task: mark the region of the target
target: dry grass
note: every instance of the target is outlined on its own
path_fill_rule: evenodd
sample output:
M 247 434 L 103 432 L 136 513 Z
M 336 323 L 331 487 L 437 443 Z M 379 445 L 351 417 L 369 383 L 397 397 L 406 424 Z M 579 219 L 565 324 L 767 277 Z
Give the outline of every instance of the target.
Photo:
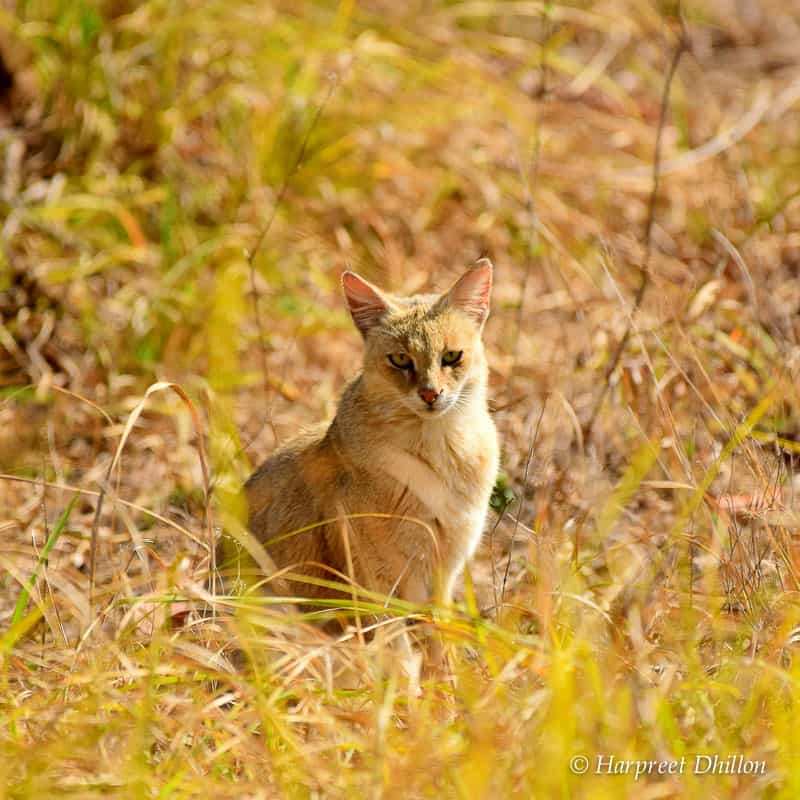
M 346 2 L 8 0 L 0 6 L 0 85 L 13 84 L 0 98 L 0 473 L 0 791 L 3 797 L 482 797 L 800 797 L 800 551 L 798 349 L 800 330 L 800 19 L 790 2 L 697 0 L 680 7 L 619 0 L 570 5 L 533 2 Z M 374 637 L 329 637 L 308 620 L 235 598 L 218 598 L 214 615 L 202 615 L 209 534 L 241 525 L 240 483 L 256 463 L 301 426 L 329 414 L 360 353 L 338 295 L 338 274 L 346 264 L 401 292 L 439 286 L 483 253 L 495 260 L 498 287 L 488 329 L 493 403 L 504 443 L 504 468 L 486 541 L 452 615 L 394 604 Z M 447 645 L 452 675 L 428 678 L 419 697 L 409 692 L 386 644 L 407 620 L 434 621 Z M 700 752 L 765 761 L 764 775 L 595 775 L 598 754 L 627 759 L 693 758 Z M 683 32 L 688 37 L 672 81 L 665 80 Z M 570 772 L 571 757 L 590 758 L 587 775 Z

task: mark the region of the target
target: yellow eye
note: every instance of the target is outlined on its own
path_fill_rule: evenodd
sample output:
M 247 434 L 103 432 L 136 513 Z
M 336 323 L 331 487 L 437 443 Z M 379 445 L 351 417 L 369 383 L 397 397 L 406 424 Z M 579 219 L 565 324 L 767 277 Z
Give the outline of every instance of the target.
M 390 363 L 395 367 L 399 369 L 413 369 L 413 362 L 409 355 L 405 353 L 393 353 L 388 356 Z
M 454 366 L 458 364 L 461 360 L 464 351 L 457 351 L 451 350 L 445 352 L 442 357 L 442 364 L 445 366 Z

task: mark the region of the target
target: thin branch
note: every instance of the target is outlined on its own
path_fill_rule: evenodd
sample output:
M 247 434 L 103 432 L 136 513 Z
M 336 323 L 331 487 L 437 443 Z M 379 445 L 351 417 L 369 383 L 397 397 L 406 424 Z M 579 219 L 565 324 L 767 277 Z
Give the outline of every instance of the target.
M 533 258 L 538 240 L 537 217 L 535 198 L 535 191 L 538 178 L 541 149 L 541 130 L 542 118 L 541 107 L 537 104 L 535 132 L 532 144 L 530 164 L 524 169 L 519 153 L 515 154 L 519 174 L 525 190 L 525 209 L 529 224 L 529 236 L 525 262 L 511 344 L 511 365 L 506 388 L 507 403 L 513 402 L 513 387 L 517 370 L 519 340 L 523 322 L 524 302 L 533 266 Z M 540 51 L 539 72 L 539 86 L 535 94 L 535 98 L 540 104 L 546 100 L 548 92 L 548 45 L 553 32 L 552 21 L 545 10 L 543 16 L 546 26 Z M 508 432 L 508 425 L 505 425 L 504 439 Z
M 506 587 L 517 531 L 520 525 L 520 521 L 525 507 L 525 493 L 527 489 L 529 470 L 536 444 L 538 440 L 541 424 L 547 404 L 547 397 L 545 397 L 537 419 L 535 427 L 532 433 L 524 467 L 523 481 L 519 507 L 516 514 L 514 527 L 508 549 L 508 556 L 501 588 L 499 609 L 503 607 Z
M 303 165 L 306 157 L 310 138 L 331 98 L 338 85 L 338 77 L 330 83 L 327 93 L 316 109 L 303 137 L 295 159 L 285 175 L 274 201 L 270 215 L 261 230 L 252 249 L 247 253 L 251 302 L 258 332 L 261 364 L 265 396 L 269 397 L 272 387 L 269 376 L 267 346 L 262 317 L 258 302 L 259 296 L 256 281 L 255 258 L 271 228 L 290 185 L 292 179 Z M 276 442 L 277 436 L 272 419 L 271 404 L 267 410 L 267 417 L 264 424 L 269 424 Z
M 678 17 L 681 24 L 681 32 L 670 61 L 663 89 L 656 138 L 652 172 L 652 186 L 649 198 L 644 235 L 645 251 L 640 273 L 640 281 L 629 316 L 629 322 L 606 370 L 600 394 L 583 429 L 584 441 L 588 440 L 608 392 L 611 378 L 618 366 L 631 335 L 633 327 L 633 317 L 640 308 L 651 281 L 650 264 L 653 249 L 652 236 L 655 219 L 655 212 L 660 186 L 662 155 L 662 143 L 672 84 L 681 58 L 690 46 L 689 38 L 679 9 Z

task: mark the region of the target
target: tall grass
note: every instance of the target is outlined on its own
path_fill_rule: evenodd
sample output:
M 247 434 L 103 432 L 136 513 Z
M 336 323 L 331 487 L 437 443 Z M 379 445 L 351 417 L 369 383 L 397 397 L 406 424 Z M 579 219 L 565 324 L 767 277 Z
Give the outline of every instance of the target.
M 10 798 L 77 797 L 797 797 L 800 793 L 799 546 L 795 469 L 799 436 L 797 382 L 800 240 L 800 101 L 796 66 L 800 23 L 786 3 L 653 5 L 636 2 L 246 2 L 25 0 L 0 6 L 0 57 L 13 86 L 0 98 L 0 568 L 0 793 Z M 493 408 L 503 437 L 503 464 L 487 535 L 453 610 L 408 605 L 363 593 L 352 600 L 291 609 L 283 599 L 207 587 L 215 536 L 224 531 L 250 548 L 240 487 L 252 467 L 300 427 L 333 413 L 337 392 L 356 368 L 360 347 L 338 298 L 338 274 L 346 264 L 401 292 L 439 287 L 484 253 L 497 264 L 497 283 L 488 333 Z M 406 632 L 443 641 L 447 668 L 426 670 L 419 691 L 408 681 L 391 641 Z M 764 762 L 763 774 L 694 774 L 695 757 L 714 754 Z M 685 763 L 682 774 L 607 774 L 608 759 Z M 356 619 L 338 635 L 316 623 L 335 616 Z M 271 565 L 252 547 L 259 581 Z

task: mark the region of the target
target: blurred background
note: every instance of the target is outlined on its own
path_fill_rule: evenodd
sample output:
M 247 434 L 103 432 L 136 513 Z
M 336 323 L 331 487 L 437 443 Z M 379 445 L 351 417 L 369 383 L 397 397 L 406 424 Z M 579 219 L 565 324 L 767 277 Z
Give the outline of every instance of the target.
M 495 262 L 496 285 L 487 333 L 492 405 L 504 449 L 488 534 L 462 600 L 496 632 L 461 642 L 472 689 L 449 698 L 483 720 L 478 734 L 461 727 L 460 711 L 400 741 L 371 743 L 386 696 L 368 695 L 349 736 L 363 743 L 359 764 L 330 753 L 286 778 L 286 786 L 356 786 L 368 796 L 393 791 L 382 770 L 404 775 L 406 796 L 438 790 L 501 797 L 513 791 L 623 797 L 636 786 L 524 767 L 524 752 L 563 766 L 579 742 L 642 754 L 728 745 L 769 760 L 768 780 L 726 780 L 717 796 L 798 796 L 799 761 L 785 737 L 798 708 L 769 704 L 797 680 L 799 557 L 795 470 L 800 444 L 797 382 L 800 285 L 800 7 L 794 0 L 601 0 L 597 2 L 389 1 L 3 0 L 0 4 L 0 592 L 0 621 L 20 623 L 14 608 L 74 490 L 83 490 L 30 591 L 43 616 L 0 648 L 18 654 L 12 683 L 55 659 L 63 670 L 77 643 L 103 636 L 126 654 L 165 623 L 151 612 L 130 615 L 130 602 L 206 570 L 206 508 L 213 528 L 236 516 L 241 484 L 255 465 L 303 426 L 333 414 L 339 390 L 356 373 L 362 346 L 340 300 L 339 273 L 346 267 L 397 293 L 442 289 L 481 255 Z M 339 732 L 350 700 L 327 695 L 300 668 L 313 711 Z M 52 731 L 7 739 L 8 756 L 34 742 L 48 764 L 65 757 Z M 135 773 L 152 797 L 176 777 L 167 757 Z M 59 689 L 45 684 L 18 699 L 14 715 L 37 717 Z M 84 724 L 123 742 L 136 725 L 97 714 Z M 197 773 L 224 793 L 232 774 L 247 780 L 247 754 L 241 772 L 215 772 L 197 755 Z M 650 798 L 705 791 L 699 784 L 654 782 Z M 470 705 L 497 680 L 515 688 L 489 706 Z M 111 744 L 103 769 L 113 775 L 125 758 Z M 97 769 L 88 756 L 65 771 L 86 777 Z M 186 397 L 167 390 L 146 391 L 158 380 L 178 383 Z M 198 453 L 203 439 L 211 477 L 206 485 Z M 747 671 L 762 658 L 773 683 Z M 26 784 L 31 797 L 62 783 Z M 91 570 L 101 599 L 88 601 Z M 436 756 L 446 730 L 457 737 Z M 30 756 L 1 769 L 26 769 Z

